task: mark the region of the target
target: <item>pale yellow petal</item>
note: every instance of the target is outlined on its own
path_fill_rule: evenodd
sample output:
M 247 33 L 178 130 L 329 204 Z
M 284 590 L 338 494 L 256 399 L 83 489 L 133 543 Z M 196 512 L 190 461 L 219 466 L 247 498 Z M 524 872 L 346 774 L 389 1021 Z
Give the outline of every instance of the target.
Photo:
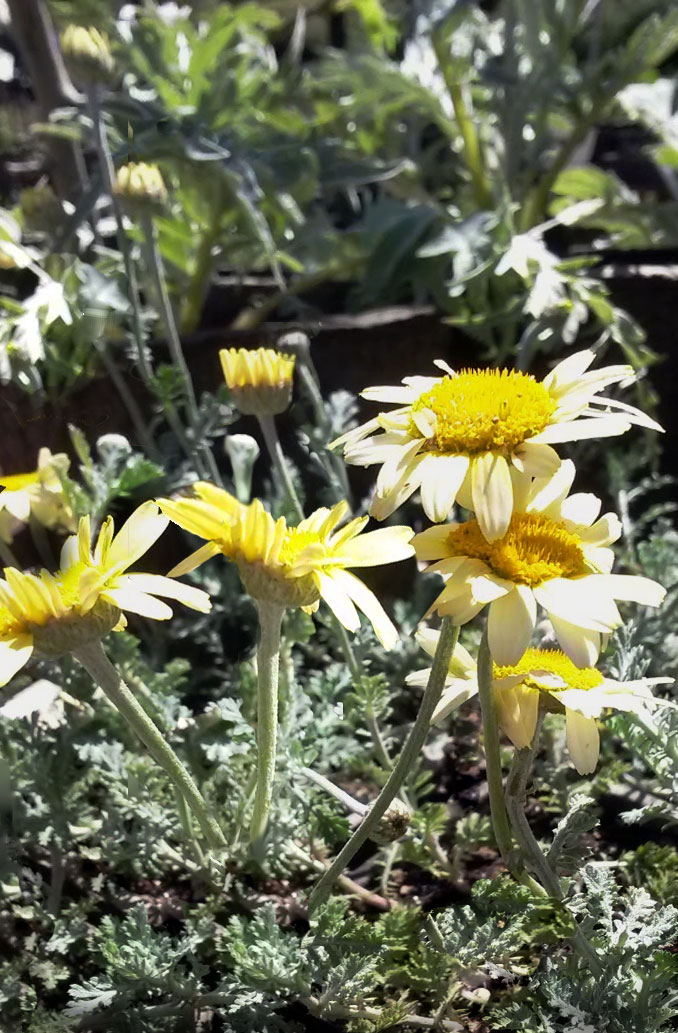
M 580 775 L 592 774 L 597 764 L 600 745 L 598 729 L 595 719 L 581 715 L 577 711 L 568 709 L 566 713 L 566 735 L 568 750 L 575 767 Z
M 419 466 L 417 472 L 421 485 L 421 495 L 422 505 L 427 516 L 436 523 L 444 521 L 449 515 L 469 467 L 469 459 L 465 456 L 443 456 L 430 454 L 426 456 Z
M 363 567 L 376 566 L 400 561 L 415 555 L 411 541 L 414 533 L 411 528 L 404 526 L 385 527 L 364 534 L 345 543 L 338 549 L 332 548 L 331 560 L 347 567 Z
M 165 620 L 172 617 L 173 611 L 164 602 L 142 592 L 132 589 L 114 589 L 103 591 L 101 597 L 123 610 L 156 620 Z
M 418 559 L 422 561 L 438 560 L 447 555 L 446 541 L 450 533 L 458 524 L 452 523 L 435 525 L 415 535 L 412 542 Z
M 611 588 L 604 584 L 604 576 L 594 574 L 576 579 L 556 578 L 535 587 L 533 591 L 538 603 L 546 610 L 550 617 L 556 616 L 580 627 L 601 632 L 609 632 L 622 624 L 621 617 L 612 597 Z
M 523 749 L 530 746 L 535 732 L 539 705 L 539 690 L 520 682 L 509 688 L 494 686 L 494 697 L 497 714 L 498 723 L 516 748 Z
M 181 602 L 192 609 L 205 613 L 211 611 L 211 601 L 207 592 L 168 577 L 153 574 L 135 573 L 116 578 L 115 588 L 127 588 L 144 593 L 170 598 Z
M 0 686 L 6 685 L 18 671 L 22 669 L 31 657 L 33 650 L 33 637 L 29 634 L 24 634 L 0 641 Z
M 605 590 L 609 592 L 614 598 L 623 601 L 635 602 L 642 605 L 654 607 L 660 606 L 666 595 L 666 590 L 657 582 L 644 576 L 614 574 L 601 575 L 598 579 Z
M 209 541 L 174 567 L 168 573 L 168 577 L 177 577 L 193 571 L 209 559 L 221 552 L 220 548 L 216 543 Z
M 351 599 L 336 577 L 322 573 L 319 575 L 321 596 L 340 623 L 351 632 L 357 631 L 361 625 L 358 613 Z
M 562 650 L 580 668 L 595 666 L 599 657 L 601 641 L 601 634 L 597 631 L 583 628 L 557 617 L 553 614 L 549 614 L 555 635 Z
M 502 454 L 484 453 L 472 458 L 470 467 L 473 510 L 484 537 L 490 542 L 497 540 L 506 534 L 513 510 L 513 488 L 508 463 Z
M 363 582 L 347 571 L 337 570 L 332 573 L 332 577 L 365 615 L 372 625 L 376 635 L 382 645 L 387 649 L 393 648 L 398 639 L 398 632 L 375 595 Z
M 519 585 L 512 591 L 490 604 L 488 619 L 488 642 L 494 662 L 502 666 L 517 664 L 529 646 L 536 620 L 536 602 L 530 587 Z
M 154 502 L 146 502 L 136 509 L 115 536 L 111 543 L 108 558 L 109 566 L 115 566 L 128 567 L 148 551 L 169 524 L 169 517 L 158 512 L 158 505 Z

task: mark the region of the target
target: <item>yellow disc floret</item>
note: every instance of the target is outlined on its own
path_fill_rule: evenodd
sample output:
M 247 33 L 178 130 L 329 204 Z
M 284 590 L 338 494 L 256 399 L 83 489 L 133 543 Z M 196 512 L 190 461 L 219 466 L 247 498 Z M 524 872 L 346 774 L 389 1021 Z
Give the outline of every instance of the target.
M 491 451 L 510 452 L 525 441 L 545 429 L 557 405 L 546 387 L 530 375 L 521 372 L 502 370 L 463 370 L 458 375 L 445 377 L 430 390 L 423 394 L 412 404 L 411 433 L 416 437 L 422 432 L 417 427 L 417 415 L 421 414 L 425 420 L 435 416 L 435 429 L 432 441 L 442 453 L 471 455 Z
M 528 648 L 519 662 L 514 665 L 501 666 L 493 664 L 493 679 L 497 680 L 520 675 L 524 676 L 524 684 L 534 688 L 543 688 L 542 680 L 538 677 L 545 672 L 562 680 L 563 686 L 583 690 L 593 689 L 603 683 L 605 677 L 594 667 L 578 668 L 561 650 Z
M 497 576 L 513 582 L 534 587 L 554 578 L 575 578 L 591 572 L 582 549 L 580 538 L 566 528 L 564 524 L 539 514 L 517 512 L 512 515 L 507 532 L 503 537 L 491 543 L 486 540 L 477 521 L 473 519 L 459 525 L 451 530 L 446 540 L 450 555 L 477 558 L 486 563 Z

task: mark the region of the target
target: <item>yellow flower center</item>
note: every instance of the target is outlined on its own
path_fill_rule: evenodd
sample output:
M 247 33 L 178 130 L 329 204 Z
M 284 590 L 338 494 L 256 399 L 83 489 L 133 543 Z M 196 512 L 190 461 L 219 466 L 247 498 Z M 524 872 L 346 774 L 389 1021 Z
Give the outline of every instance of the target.
M 505 666 L 493 665 L 493 679 L 500 679 L 517 675 L 527 675 L 524 683 L 533 688 L 540 688 L 539 684 L 530 678 L 530 674 L 545 671 L 562 679 L 568 687 L 584 690 L 595 688 L 604 681 L 603 675 L 595 668 L 578 668 L 561 650 L 548 650 L 533 648 L 528 648 L 518 664 Z
M 443 453 L 472 455 L 490 451 L 511 451 L 526 440 L 536 435 L 548 425 L 555 408 L 555 403 L 547 389 L 532 376 L 521 372 L 502 370 L 464 370 L 454 377 L 445 377 L 429 391 L 421 395 L 412 405 L 412 414 L 431 413 L 435 416 L 434 442 L 437 449 Z M 412 417 L 409 429 L 413 436 L 420 436 L 422 432 Z
M 22 629 L 18 621 L 9 611 L 4 608 L 0 608 L 0 641 L 5 641 L 16 635 L 21 633 Z
M 562 524 L 539 514 L 513 513 L 506 535 L 493 543 L 487 542 L 476 520 L 472 519 L 452 529 L 446 540 L 450 555 L 477 558 L 486 563 L 495 575 L 510 581 L 534 587 L 554 578 L 577 578 L 590 572 L 581 544 L 581 539 Z
M 6 491 L 19 491 L 31 486 L 39 482 L 39 474 L 37 470 L 27 473 L 8 475 L 0 475 L 0 484 Z
M 279 557 L 280 562 L 285 565 L 293 566 L 303 551 L 310 546 L 316 546 L 319 552 L 322 547 L 321 539 L 316 532 L 308 530 L 300 530 L 296 528 L 290 528 L 281 546 Z

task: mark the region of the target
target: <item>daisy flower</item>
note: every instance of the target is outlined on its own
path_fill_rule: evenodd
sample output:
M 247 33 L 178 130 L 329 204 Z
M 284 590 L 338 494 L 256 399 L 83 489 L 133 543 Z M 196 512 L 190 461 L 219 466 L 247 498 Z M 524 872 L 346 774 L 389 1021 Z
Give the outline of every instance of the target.
M 172 610 L 155 595 L 176 599 L 196 610 L 207 612 L 211 605 L 208 595 L 203 591 L 159 575 L 127 572 L 128 568 L 141 557 L 163 532 L 169 522 L 151 501 L 139 507 L 116 535 L 110 516 L 103 524 L 92 553 L 89 517 L 81 519 L 78 532 L 65 542 L 61 554 L 61 569 L 53 574 L 43 570 L 38 576 L 6 567 L 0 585 L 0 685 L 6 684 L 26 663 L 34 651 L 42 655 L 57 656 L 74 650 L 86 642 L 99 639 L 112 630 L 122 630 L 126 623 L 123 610 L 160 620 L 172 617 Z
M 356 518 L 339 527 L 349 510 L 347 502 L 340 502 L 331 509 L 321 508 L 295 526 L 288 526 L 284 517 L 274 520 L 257 498 L 250 505 L 243 505 L 227 492 L 207 482 L 198 482 L 193 487 L 194 498 L 159 499 L 160 507 L 177 525 L 209 541 L 171 571 L 172 576 L 193 570 L 210 557 L 220 553 L 236 563 L 245 588 L 253 598 L 287 607 L 301 607 L 312 613 L 322 598 L 342 624 L 350 631 L 357 631 L 360 624 L 358 609 L 370 620 L 380 642 L 388 649 L 397 641 L 397 631 L 374 594 L 346 568 L 375 566 L 395 562 L 413 555 L 412 530 L 405 526 L 389 527 L 361 534 L 369 518 Z
M 241 413 L 248 415 L 276 415 L 285 411 L 290 404 L 295 360 L 295 355 L 281 353 L 273 349 L 261 348 L 255 350 L 230 348 L 220 350 L 219 355 L 225 380 L 234 403 Z
M 673 704 L 652 695 L 651 686 L 672 683 L 672 678 L 647 678 L 626 682 L 620 682 L 606 677 L 594 667 L 577 667 L 561 650 L 529 648 L 517 664 L 501 666 L 493 663 L 493 692 L 499 725 L 517 749 L 531 746 L 535 732 L 540 701 L 550 710 L 565 713 L 567 746 L 572 761 L 580 775 L 593 773 L 599 754 L 599 734 L 596 720 L 607 709 L 647 715 L 653 706 Z M 463 647 L 457 646 L 443 693 L 432 719 L 436 723 L 443 721 L 448 714 L 478 692 L 476 664 Z M 423 627 L 416 634 L 417 641 L 429 655 L 434 656 L 440 632 Z M 426 669 L 409 675 L 406 682 L 416 685 L 426 684 L 430 671 Z
M 599 518 L 600 502 L 594 495 L 580 493 L 567 497 L 576 469 L 569 459 L 552 478 L 538 478 L 529 483 L 521 477 L 514 478 L 515 508 L 504 536 L 489 543 L 476 519 L 434 526 L 415 536 L 413 543 L 419 560 L 437 560 L 429 569 L 445 576 L 446 585 L 431 609 L 451 617 L 455 624 L 465 624 L 489 604 L 488 631 L 490 651 L 497 664 L 516 664 L 528 647 L 536 621 L 537 603 L 545 610 L 562 649 L 579 668 L 595 665 L 601 648 L 601 639 L 623 623 L 615 599 L 658 607 L 666 594 L 661 585 L 645 577 L 610 573 L 615 555 L 608 546 L 619 538 L 622 530 L 618 518 L 610 512 Z
M 505 535 L 515 506 L 511 467 L 529 476 L 544 476 L 556 472 L 561 462 L 552 445 L 567 441 L 622 434 L 634 424 L 661 431 L 658 424 L 633 406 L 599 395 L 607 386 L 634 378 L 633 368 L 624 364 L 589 370 L 595 356 L 591 350 L 583 350 L 562 361 L 541 381 L 524 372 L 492 369 L 452 371 L 441 359 L 436 362 L 445 374 L 440 377 L 405 377 L 401 386 L 368 388 L 361 394 L 369 400 L 399 404 L 397 409 L 382 413 L 332 443 L 343 446 L 346 462 L 357 465 L 381 464 L 370 512 L 379 520 L 386 518 L 419 488 L 423 507 L 430 520 L 440 522 L 447 518 L 456 500 L 474 512 L 480 529 L 489 542 Z
M 0 511 L 7 527 L 8 515 L 24 523 L 28 522 L 31 515 L 46 527 L 51 528 L 60 525 L 70 530 L 75 530 L 74 515 L 64 491 L 60 475 L 67 471 L 70 462 L 66 454 L 53 454 L 46 447 L 39 450 L 37 469 L 27 472 L 0 476 Z

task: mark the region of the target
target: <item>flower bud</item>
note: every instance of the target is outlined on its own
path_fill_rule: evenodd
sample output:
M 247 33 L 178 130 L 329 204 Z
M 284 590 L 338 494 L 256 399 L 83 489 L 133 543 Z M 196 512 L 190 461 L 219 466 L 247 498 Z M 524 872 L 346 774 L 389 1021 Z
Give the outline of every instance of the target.
M 287 409 L 291 401 L 292 383 L 295 361 L 295 356 L 278 352 L 273 349 L 261 348 L 255 350 L 241 349 L 222 349 L 219 353 L 225 380 L 234 403 L 242 414 L 260 416 L 280 414 Z
M 107 83 L 112 79 L 115 66 L 109 43 L 108 38 L 93 27 L 69 25 L 61 35 L 61 46 L 63 55 L 69 69 L 75 80 L 84 84 Z
M 114 189 L 115 196 L 128 208 L 148 210 L 149 208 L 162 209 L 167 200 L 167 190 L 162 176 L 157 166 L 152 164 L 131 162 L 118 169 Z
M 397 841 L 407 832 L 411 821 L 411 811 L 405 804 L 396 799 L 389 806 L 371 837 L 374 842 L 380 845 L 384 845 Z

